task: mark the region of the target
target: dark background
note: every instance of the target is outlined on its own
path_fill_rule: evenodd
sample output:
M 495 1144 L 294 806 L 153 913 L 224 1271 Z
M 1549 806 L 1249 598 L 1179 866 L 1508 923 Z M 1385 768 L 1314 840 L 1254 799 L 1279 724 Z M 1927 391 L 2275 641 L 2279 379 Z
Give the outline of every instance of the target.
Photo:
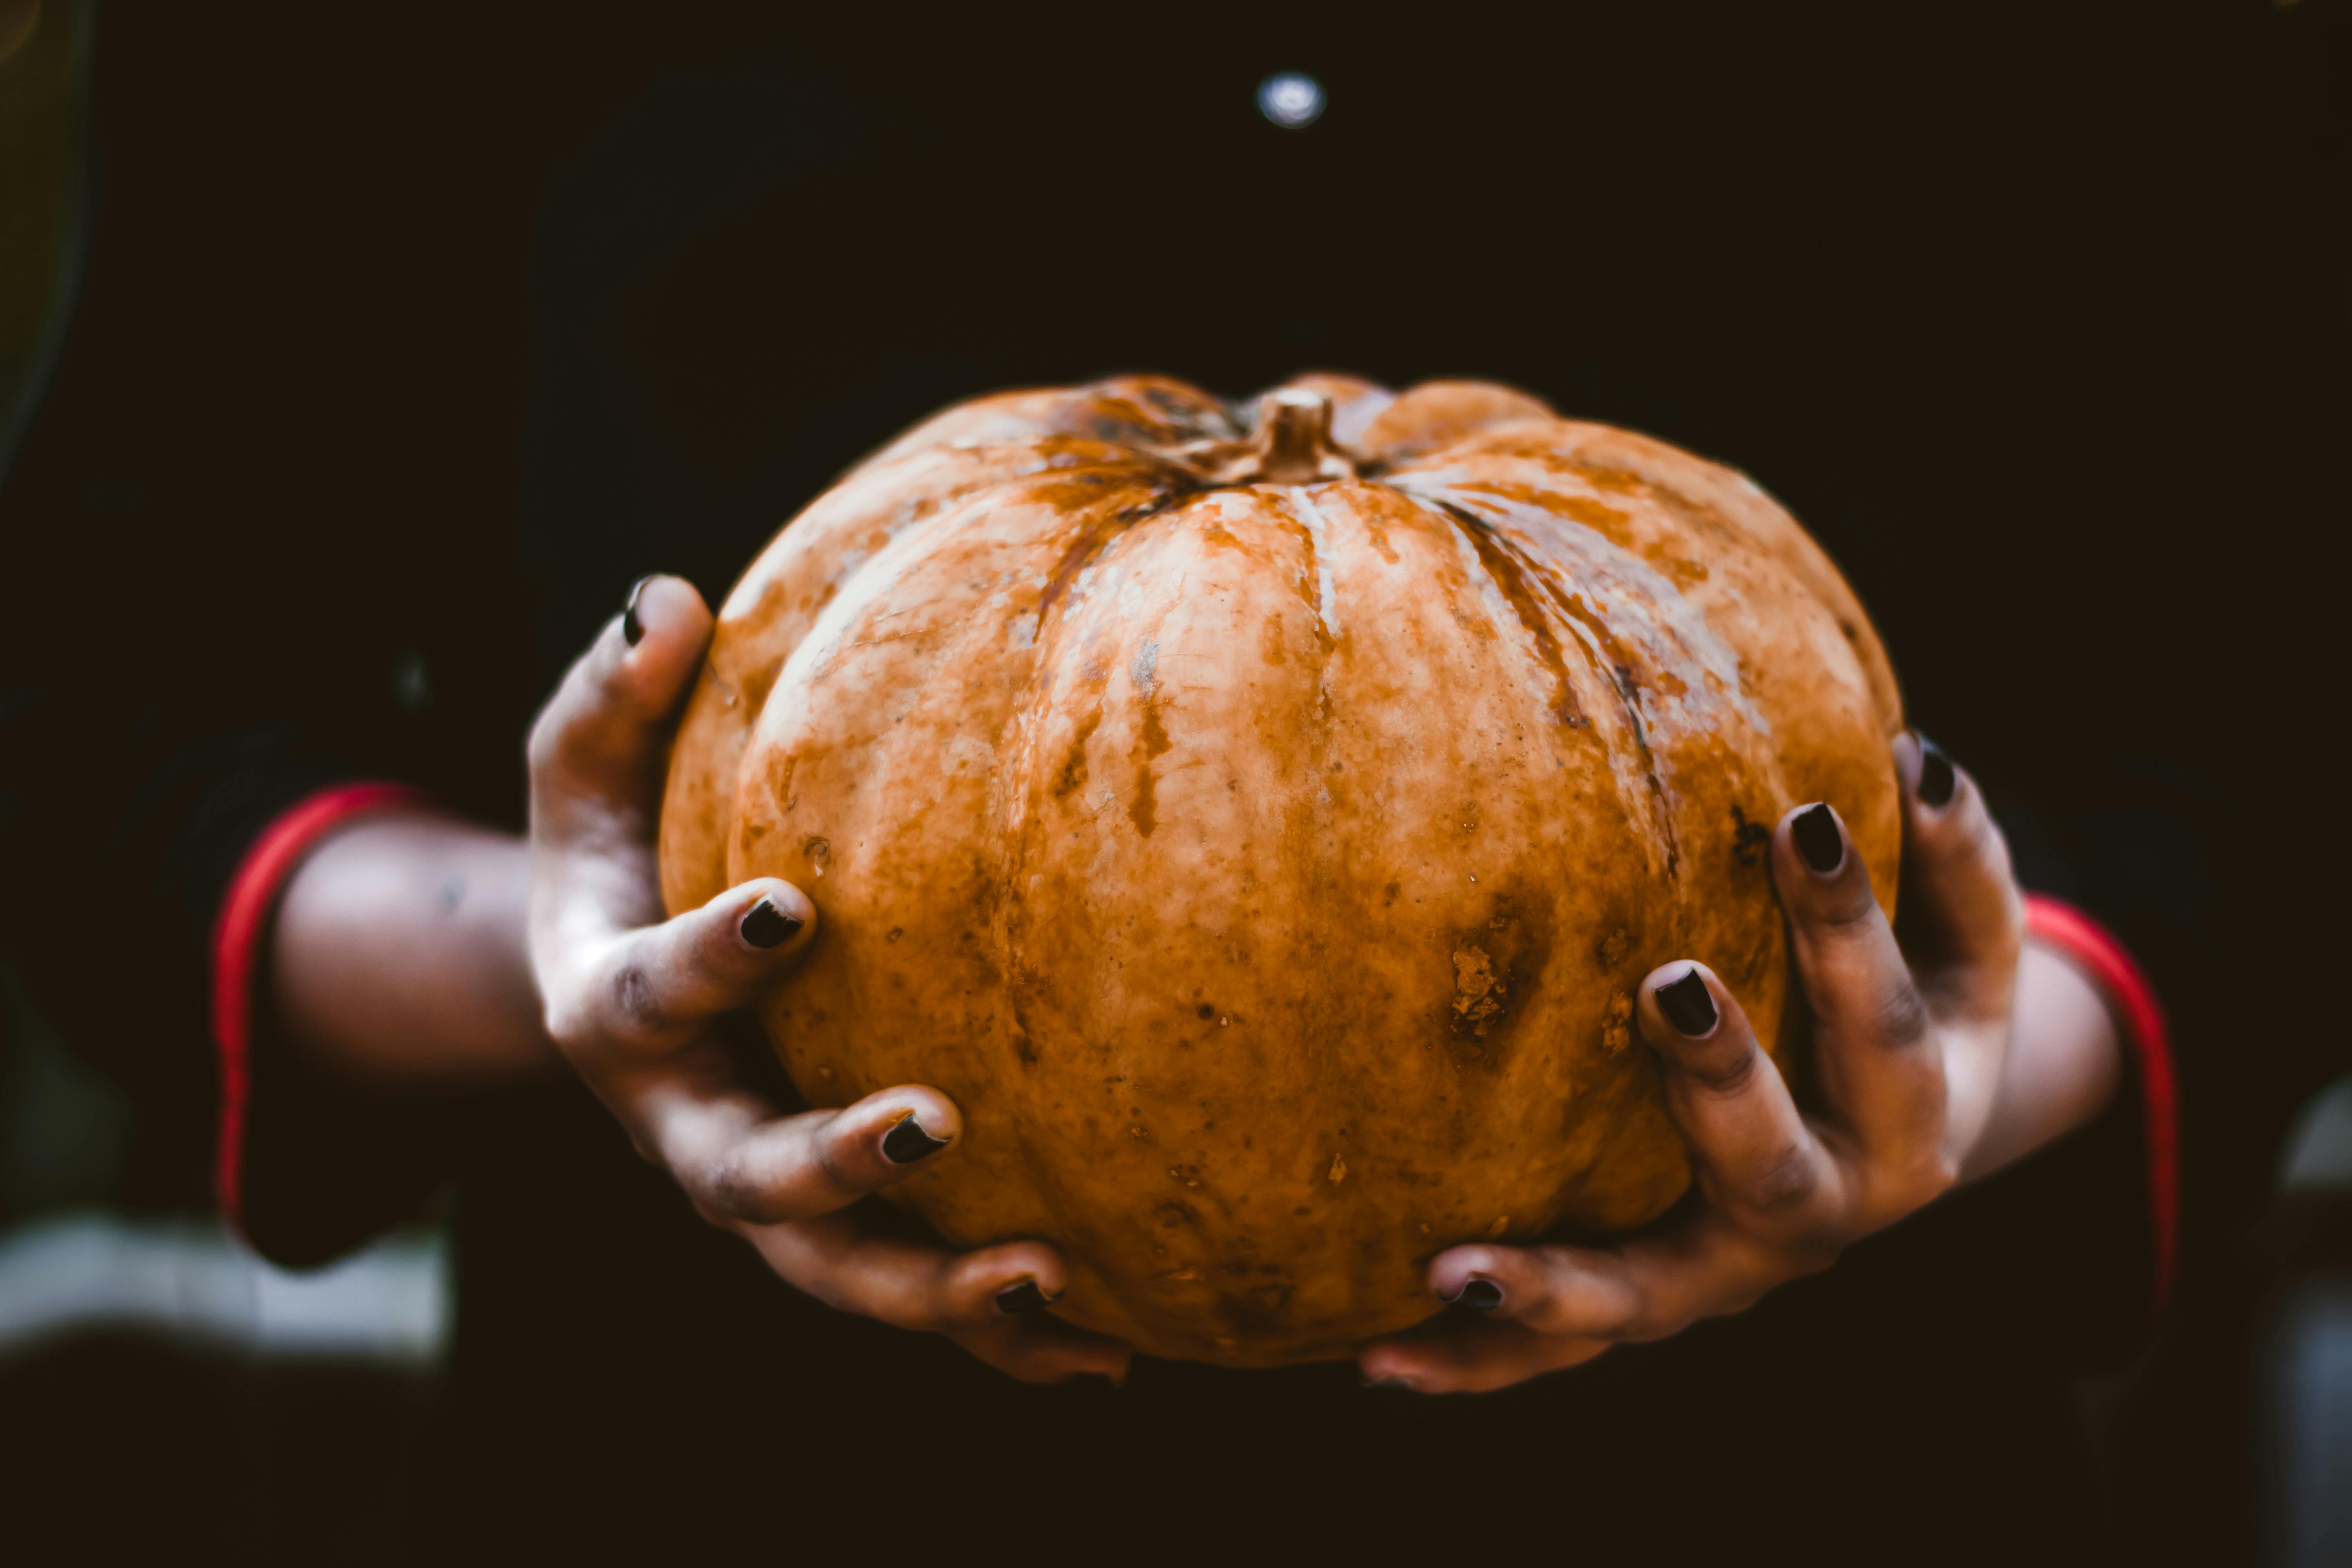
M 761 542 L 847 462 L 938 404 L 982 390 L 1149 368 L 1240 395 L 1303 368 L 1496 378 L 1738 465 L 1790 505 L 1850 574 L 1887 639 L 1915 719 L 1979 774 L 2042 881 L 2109 913 L 2158 976 L 2184 1035 L 2191 1242 L 2215 1250 L 2263 1191 L 2288 1109 L 2345 1054 L 2340 1030 L 2284 1001 L 2324 986 L 2342 939 L 2343 472 L 2352 325 L 2352 3 L 1798 7 L 1734 5 L 963 9 L 736 5 L 106 6 L 90 34 L 83 240 L 56 297 L 70 321 L 0 496 L 0 668 L 126 700 L 182 684 L 227 710 L 299 716 L 366 767 L 415 779 L 484 818 L 520 825 L 520 735 L 559 670 L 645 570 L 684 571 L 715 601 Z M 1255 112 L 1257 80 L 1285 68 L 1313 72 L 1330 94 L 1322 121 L 1290 132 Z
M 1915 718 L 1985 779 L 2034 860 L 2046 832 L 2079 879 L 2087 847 L 2153 961 L 2259 929 L 2275 984 L 2341 940 L 2345 838 L 2333 801 L 2345 658 L 2335 606 L 2346 563 L 2347 136 L 2342 5 L 1974 5 L 1910 14 L 1739 5 L 1193 9 L 1163 18 L 1070 6 L 911 17 L 880 8 L 482 6 L 400 23 L 340 7 L 119 5 L 96 27 L 88 257 L 65 349 L 0 500 L 16 608 L 0 624 L 5 666 L 131 691 L 196 677 L 257 710 L 306 715 L 352 753 L 498 822 L 519 820 L 518 737 L 556 674 L 644 570 L 682 570 L 715 599 L 773 528 L 859 454 L 943 400 L 985 389 L 1148 367 L 1239 395 L 1311 365 L 1386 379 L 1489 375 L 1739 465 L 1793 507 L 1853 579 L 1888 640 Z M 1304 132 L 1256 114 L 1255 83 L 1277 68 L 1316 72 L 1332 107 Z
M 130 672 L 185 660 L 389 734 L 478 810 L 514 815 L 514 736 L 555 661 L 643 567 L 686 569 L 715 595 L 779 522 L 863 449 L 941 401 L 984 388 L 1151 367 L 1239 395 L 1311 364 L 1392 381 L 1470 373 L 1522 384 L 1574 414 L 1629 423 L 1744 467 L 1797 510 L 1866 593 L 1920 717 L 1980 772 L 2039 776 L 2047 756 L 2201 737 L 2233 765 L 2258 735 L 2308 756 L 2338 668 L 2324 610 L 2346 546 L 2332 468 L 2344 437 L 2341 104 L 2323 69 L 2340 22 L 2306 5 L 1973 6 L 1906 17 L 1781 7 L 1349 8 L 1343 21 L 1281 8 L 1147 20 L 1070 6 L 1008 17 L 789 15 L 757 6 L 473 8 L 404 26 L 339 7 L 114 7 L 97 28 L 92 237 L 66 351 L 5 490 L 17 580 L 51 585 L 8 622 L 8 655 Z M 1284 65 L 1318 73 L 1333 108 L 1306 132 L 1278 131 L 1253 111 L 1256 79 Z M 391 666 L 425 654 L 438 700 L 398 731 Z M 499 637 L 548 640 L 525 679 Z

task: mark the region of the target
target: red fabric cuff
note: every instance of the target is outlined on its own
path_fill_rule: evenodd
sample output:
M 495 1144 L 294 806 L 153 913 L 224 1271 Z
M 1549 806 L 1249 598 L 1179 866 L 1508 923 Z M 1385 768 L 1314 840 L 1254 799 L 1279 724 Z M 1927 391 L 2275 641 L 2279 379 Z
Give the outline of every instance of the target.
M 2137 1064 L 2143 1105 L 2148 1203 L 2155 1248 L 2155 1303 L 2160 1310 L 2170 1294 L 2177 1256 L 2179 1215 L 2177 1086 L 2167 1019 L 2151 983 L 2117 938 L 2088 915 L 2066 903 L 2037 893 L 2026 896 L 2027 934 L 2059 951 L 2084 971 L 2102 992 Z
M 251 1063 L 254 978 L 259 949 L 279 894 L 293 870 L 326 832 L 360 815 L 413 803 L 422 796 L 404 784 L 373 782 L 335 785 L 304 798 L 277 816 L 254 841 L 230 879 L 214 932 L 212 974 L 213 1028 L 219 1066 L 219 1099 L 215 1176 L 217 1203 L 230 1224 L 242 1230 L 241 1181 Z

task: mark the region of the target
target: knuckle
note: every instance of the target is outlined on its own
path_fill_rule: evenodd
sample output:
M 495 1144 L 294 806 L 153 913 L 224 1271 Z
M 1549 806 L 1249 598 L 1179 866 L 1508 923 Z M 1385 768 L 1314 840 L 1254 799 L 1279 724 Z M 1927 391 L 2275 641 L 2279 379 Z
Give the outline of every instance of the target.
M 765 1194 L 739 1152 L 732 1152 L 715 1160 L 698 1184 L 698 1208 L 717 1209 L 722 1215 L 764 1218 Z
M 1915 985 L 1906 983 L 1891 987 L 1880 1000 L 1872 1017 L 1874 1032 L 1885 1045 L 1903 1048 L 1916 1046 L 1927 1038 L 1932 1026 L 1932 1018 L 1926 1002 Z
M 606 985 L 607 997 L 614 1019 L 624 1029 L 637 1036 L 658 1033 L 669 1020 L 652 975 L 644 963 L 633 958 L 617 964 Z
M 1850 877 L 1834 888 L 1823 891 L 1810 908 L 1810 923 L 1824 934 L 1837 939 L 1866 935 L 1880 917 L 1880 910 L 1869 887 Z
M 1702 1087 L 1714 1095 L 1728 1098 L 1743 1093 L 1757 1080 L 1762 1053 L 1751 1045 L 1744 1045 L 1733 1050 L 1698 1053 L 1680 1060 L 1683 1068 Z
M 1769 1159 L 1744 1184 L 1739 1195 L 1744 1205 L 1765 1216 L 1777 1218 L 1800 1214 L 1810 1208 L 1821 1184 L 1819 1172 L 1809 1150 L 1792 1142 Z

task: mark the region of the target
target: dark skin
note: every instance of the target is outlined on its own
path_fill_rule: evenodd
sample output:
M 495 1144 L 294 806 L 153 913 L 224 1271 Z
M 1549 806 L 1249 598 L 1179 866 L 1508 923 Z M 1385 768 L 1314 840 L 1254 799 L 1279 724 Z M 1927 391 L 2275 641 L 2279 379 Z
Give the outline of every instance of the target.
M 654 578 L 638 593 L 635 642 L 615 616 L 540 715 L 530 737 L 531 832 L 520 841 L 419 812 L 362 820 L 320 846 L 289 886 L 274 942 L 275 1004 L 298 1045 L 386 1085 L 481 1081 L 572 1066 L 709 1221 L 744 1237 L 783 1279 L 835 1308 L 951 1338 L 985 1362 L 1027 1382 L 1126 1374 L 1129 1349 L 1008 1306 L 1060 1294 L 1067 1266 L 1053 1247 L 1024 1239 L 962 1253 L 875 1232 L 850 1212 L 856 1200 L 954 1151 L 961 1111 L 936 1089 L 898 1085 L 843 1109 L 784 1114 L 731 1079 L 712 1030 L 802 956 L 817 914 L 800 889 L 770 878 L 728 889 L 701 909 L 664 920 L 653 848 L 667 731 L 710 637 L 710 612 L 682 579 Z M 1906 942 L 1898 942 L 1843 833 L 1834 869 L 1815 873 L 1795 846 L 1792 812 L 1775 827 L 1770 856 L 1799 978 L 1813 1008 L 1824 1108 L 1801 1114 L 1730 993 L 1695 958 L 1663 964 L 1643 982 L 1636 1019 L 1668 1071 L 1669 1105 L 1697 1163 L 1700 1200 L 1669 1230 L 1612 1248 L 1474 1244 L 1440 1253 L 1428 1270 L 1435 1300 L 1492 1305 L 1364 1346 L 1359 1359 L 1367 1377 L 1429 1393 L 1495 1389 L 1748 1306 L 1781 1282 L 1831 1267 L 1844 1247 L 2087 1121 L 2115 1092 L 2120 1045 L 2099 994 L 2066 960 L 2029 942 L 2005 845 L 1966 773 L 1940 805 L 1920 800 L 1921 748 L 1906 735 L 1894 745 L 1905 801 Z M 1670 1022 L 1657 994 L 1695 974 L 1714 1008 L 1713 1026 L 1687 1036 Z M 796 928 L 771 947 L 747 938 L 745 918 L 762 904 Z M 930 1146 L 901 1163 L 884 1142 L 911 1119 Z

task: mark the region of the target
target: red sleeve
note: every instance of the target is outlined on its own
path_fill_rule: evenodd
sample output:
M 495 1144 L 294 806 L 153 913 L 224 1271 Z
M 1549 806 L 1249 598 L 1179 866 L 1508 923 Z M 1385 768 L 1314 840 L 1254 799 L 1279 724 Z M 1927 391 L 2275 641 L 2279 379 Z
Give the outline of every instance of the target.
M 2151 984 L 2119 940 L 2092 918 L 2069 904 L 2037 893 L 2026 897 L 2026 927 L 2029 936 L 2060 952 L 2076 964 L 2101 991 L 2137 1063 L 2143 1106 L 2147 1199 L 2155 1251 L 2155 1301 L 2160 1309 L 2170 1292 L 2176 1263 L 2179 1223 L 2178 1118 L 2176 1082 L 2167 1019 Z
M 263 941 L 279 894 L 293 870 L 325 834 L 357 816 L 414 803 L 422 797 L 405 786 L 383 782 L 336 784 L 302 799 L 275 817 L 253 842 L 229 880 L 214 931 L 212 949 L 212 1023 L 218 1060 L 219 1094 L 214 1186 L 222 1214 L 237 1228 L 243 1229 L 241 1184 L 252 1050 L 253 984 Z

